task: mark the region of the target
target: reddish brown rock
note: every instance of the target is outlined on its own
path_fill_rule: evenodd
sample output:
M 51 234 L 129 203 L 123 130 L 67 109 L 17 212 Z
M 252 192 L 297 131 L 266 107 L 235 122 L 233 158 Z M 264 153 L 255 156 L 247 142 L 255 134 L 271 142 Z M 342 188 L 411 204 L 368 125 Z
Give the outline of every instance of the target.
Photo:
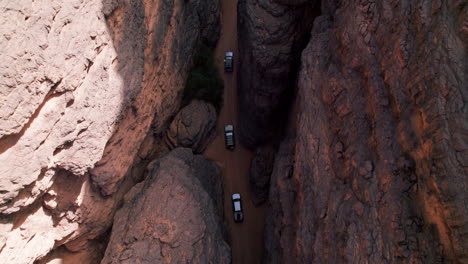
M 219 20 L 218 2 L 192 1 L 187 2 L 110 0 L 94 1 L 1 1 L 0 30 L 2 53 L 0 64 L 0 204 L 0 263 L 32 263 L 45 257 L 50 251 L 63 245 L 75 252 L 80 252 L 87 247 L 87 241 L 97 238 L 110 227 L 115 210 L 123 196 L 141 176 L 133 175 L 133 164 L 144 166 L 149 161 L 139 163 L 163 133 L 169 120 L 178 110 L 185 80 L 190 69 L 192 56 L 200 40 L 213 46 L 219 32 Z M 152 146 L 143 145 L 150 142 Z
M 134 187 L 126 197 L 125 205 L 116 214 L 111 237 L 105 256 L 101 263 L 230 263 L 230 249 L 222 236 L 222 222 L 220 217 L 216 212 L 213 200 L 197 178 L 196 174 L 202 175 L 211 171 L 199 170 L 210 166 L 192 167 L 195 157 L 189 149 L 177 148 L 156 162 L 150 170 L 145 181 Z M 203 163 L 212 163 L 200 157 Z
M 295 76 L 299 63 L 301 49 L 305 47 L 319 1 L 295 0 L 239 0 L 238 5 L 239 57 L 240 64 L 238 77 L 239 81 L 239 135 L 242 142 L 250 147 L 255 147 L 272 140 L 283 128 L 284 119 L 287 115 L 287 103 L 294 91 Z
M 299 73 L 297 116 L 293 131 L 284 142 L 277 155 L 269 197 L 272 207 L 267 218 L 266 235 L 266 263 L 466 263 L 468 258 L 466 190 L 467 122 L 466 64 L 467 58 L 467 6 L 461 1 L 365 1 L 341 1 L 333 7 L 330 1 L 322 1 L 323 15 L 315 20 L 310 42 L 302 54 L 302 65 Z
M 270 179 L 273 169 L 275 158 L 275 150 L 271 147 L 262 147 L 257 149 L 254 158 L 252 159 L 249 176 L 249 180 L 251 189 L 253 193 L 253 197 L 252 200 L 255 205 L 259 205 L 265 202 L 268 198 L 268 191 L 270 187 Z
M 134 162 L 142 143 L 149 131 L 157 135 L 163 133 L 169 120 L 178 110 L 186 78 L 190 69 L 192 57 L 200 41 L 212 45 L 216 42 L 219 31 L 219 21 L 218 2 L 188 1 L 181 1 L 173 2 L 168 0 L 141 2 L 130 1 L 126 0 L 117 7 L 108 18 L 109 27 L 114 39 L 123 41 L 116 41 L 116 51 L 122 54 L 121 59 L 114 62 L 119 66 L 120 74 L 128 87 L 137 87 L 138 91 L 133 93 L 129 92 L 131 104 L 122 115 L 116 131 L 108 141 L 101 160 L 95 166 L 90 172 L 94 183 L 98 186 L 103 195 L 109 195 L 115 192 L 128 170 Z M 140 54 L 136 57 L 130 56 L 127 51 L 129 47 L 137 47 Z M 140 68 L 132 69 L 126 65 L 131 61 Z M 135 37 L 135 30 L 144 32 L 141 36 Z M 139 73 L 138 78 L 126 78 Z
M 171 123 L 166 133 L 166 142 L 170 149 L 181 147 L 191 148 L 196 153 L 202 153 L 206 148 L 208 144 L 212 141 L 216 134 L 216 124 L 217 116 L 215 108 L 210 104 L 202 101 L 194 100 L 188 105 L 180 110 Z

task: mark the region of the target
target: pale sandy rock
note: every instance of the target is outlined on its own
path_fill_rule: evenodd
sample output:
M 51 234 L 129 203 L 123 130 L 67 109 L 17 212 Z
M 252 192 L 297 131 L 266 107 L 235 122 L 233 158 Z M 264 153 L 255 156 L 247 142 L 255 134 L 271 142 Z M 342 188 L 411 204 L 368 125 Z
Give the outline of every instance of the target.
M 154 133 L 160 134 L 167 125 L 167 121 L 178 110 L 185 79 L 191 64 L 191 57 L 199 40 L 214 45 L 219 31 L 218 2 L 191 1 L 187 2 L 110 0 L 100 1 L 83 0 L 65 1 L 2 1 L 0 3 L 0 45 L 2 52 L 0 63 L 0 193 L 0 263 L 31 263 L 44 257 L 53 249 L 65 244 L 72 250 L 78 252 L 86 247 L 87 241 L 97 238 L 110 227 L 116 207 L 123 196 L 134 183 L 132 177 L 125 178 L 134 162 L 143 140 Z M 99 169 L 93 170 L 98 162 Z M 158 34 L 149 35 L 150 31 Z
M 5 225 L 8 231 L 1 243 L 0 259 L 2 263 L 31 263 L 46 256 L 54 248 L 71 241 L 82 241 L 81 244 L 85 249 L 87 240 L 96 238 L 110 226 L 118 198 L 123 196 L 124 192 L 119 193 L 114 199 L 104 199 L 94 189 L 88 179 L 78 177 L 65 171 L 61 171 L 56 175 L 57 179 L 44 196 L 44 203 L 36 202 L 27 208 L 22 210 L 8 219 L 13 220 L 13 226 Z M 55 208 L 51 208 L 50 204 L 55 204 Z M 79 246 L 74 250 L 80 250 Z
M 11 86 L 3 84 L 0 89 L 6 96 L 1 96 L 0 115 L 4 118 L 0 126 L 4 137 L 0 141 L 0 163 L 8 165 L 0 167 L 0 211 L 7 214 L 18 211 L 22 207 L 29 205 L 49 187 L 54 176 L 54 170 L 58 168 L 69 170 L 78 176 L 83 175 L 99 160 L 121 110 L 122 93 L 124 88 L 116 68 L 111 64 L 117 55 L 108 32 L 100 2 L 66 1 L 55 1 L 51 3 L 23 1 L 3 1 L 1 5 L 3 13 L 0 19 L 4 19 L 2 33 L 10 35 L 9 39 L 2 40 L 5 60 L 0 60 L 0 71 L 8 76 L 1 81 L 15 83 Z M 11 114 L 3 109 L 16 109 Z M 10 125 L 10 121 L 17 125 Z
M 98 241 L 94 241 L 88 244 L 87 246 L 80 250 L 75 252 L 68 250 L 65 246 L 60 247 L 51 254 L 50 254 L 38 262 L 36 264 L 83 264 L 88 263 L 92 264 L 95 263 L 99 263 L 103 256 L 105 249 L 106 245 Z

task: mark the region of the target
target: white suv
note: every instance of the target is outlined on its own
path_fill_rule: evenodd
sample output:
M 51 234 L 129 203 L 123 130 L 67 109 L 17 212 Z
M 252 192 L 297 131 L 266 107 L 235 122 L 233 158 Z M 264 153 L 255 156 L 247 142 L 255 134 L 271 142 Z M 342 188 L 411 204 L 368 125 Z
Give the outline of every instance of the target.
M 244 218 L 242 210 L 241 199 L 239 192 L 234 194 L 232 194 L 233 209 L 234 219 L 235 222 L 242 222 Z

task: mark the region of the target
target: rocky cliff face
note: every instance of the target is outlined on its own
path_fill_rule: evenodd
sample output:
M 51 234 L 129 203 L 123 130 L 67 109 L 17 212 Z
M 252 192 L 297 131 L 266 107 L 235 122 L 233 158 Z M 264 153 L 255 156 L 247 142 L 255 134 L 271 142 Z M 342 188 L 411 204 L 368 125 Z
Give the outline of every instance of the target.
M 364 0 L 352 1 L 322 1 L 322 15 L 315 20 L 310 42 L 302 54 L 302 62 L 298 77 L 297 114 L 288 137 L 282 144 L 277 155 L 269 198 L 272 205 L 266 228 L 266 263 L 464 263 L 468 261 L 467 248 L 468 209 L 466 205 L 468 131 L 467 86 L 467 6 L 465 1 L 417 1 Z
M 83 0 L 71 1 L 0 1 L 1 46 L 3 55 L 0 61 L 0 181 L 0 249 L 0 263 L 31 263 L 44 257 L 53 249 L 66 245 L 61 252 L 87 250 L 96 243 L 89 241 L 101 235 L 111 224 L 114 212 L 123 195 L 134 183 L 130 175 L 132 166 L 145 157 L 137 153 L 151 148 L 148 144 L 158 139 L 152 136 L 162 134 L 169 120 L 178 109 L 185 79 L 190 68 L 192 55 L 201 41 L 213 45 L 219 32 L 218 1 L 144 1 L 114 0 L 92 1 Z
M 223 239 L 221 215 L 216 212 L 213 198 L 208 193 L 205 188 L 214 188 L 209 184 L 205 184 L 197 178 L 201 176 L 205 177 L 215 171 L 211 167 L 216 165 L 200 156 L 193 156 L 191 149 L 177 148 L 156 162 L 150 170 L 145 181 L 135 186 L 126 197 L 125 205 L 116 213 L 110 241 L 104 258 L 101 263 L 230 263 L 230 248 Z M 218 170 L 217 181 L 222 182 Z M 222 194 L 222 189 L 218 188 L 217 192 Z M 222 203 L 222 199 L 217 201 Z
M 300 0 L 296 1 L 248 0 L 238 0 L 239 59 L 239 105 L 240 112 L 239 133 L 242 142 L 250 147 L 255 147 L 269 141 L 278 136 L 276 132 L 282 129 L 287 114 L 285 109 L 295 89 L 295 73 L 299 65 L 300 52 L 305 47 L 316 11 L 319 6 L 319 1 L 308 1 Z
M 249 174 L 249 178 L 250 188 L 253 194 L 253 197 L 252 201 L 255 205 L 259 205 L 267 201 L 268 197 L 268 193 L 270 185 L 270 178 L 273 170 L 275 159 L 275 149 L 270 147 L 261 147 L 263 148 L 258 148 L 253 159 L 252 158 Z

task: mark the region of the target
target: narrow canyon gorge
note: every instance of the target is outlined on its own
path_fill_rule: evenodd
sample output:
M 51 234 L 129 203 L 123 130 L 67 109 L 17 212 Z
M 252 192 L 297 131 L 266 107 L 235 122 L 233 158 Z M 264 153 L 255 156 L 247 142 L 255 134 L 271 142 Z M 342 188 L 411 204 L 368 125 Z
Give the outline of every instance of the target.
M 289 263 L 468 263 L 468 82 L 467 77 L 468 1 L 464 0 L 46 0 L 0 0 L 0 77 L 0 263 L 12 264 L 105 263 Z M 233 193 L 241 194 L 244 222 L 233 221 Z M 228 150 L 225 141 L 225 125 L 234 125 L 235 149 Z M 225 52 L 234 52 L 233 72 L 225 71 Z

